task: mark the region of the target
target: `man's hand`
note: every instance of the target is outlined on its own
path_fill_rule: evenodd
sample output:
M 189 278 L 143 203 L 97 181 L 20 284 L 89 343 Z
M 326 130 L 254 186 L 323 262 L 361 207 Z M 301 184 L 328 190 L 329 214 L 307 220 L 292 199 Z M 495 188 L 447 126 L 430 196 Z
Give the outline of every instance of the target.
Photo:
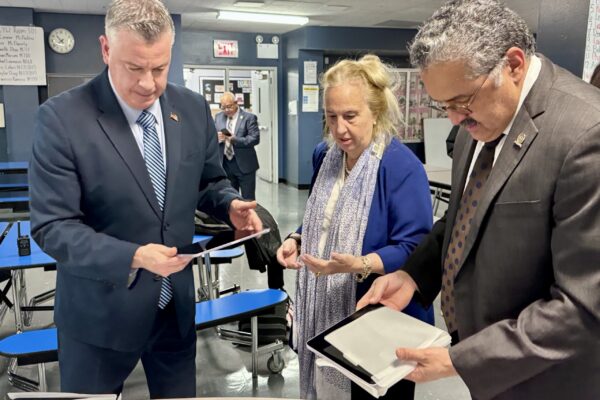
M 457 375 L 457 371 L 455 369 L 450 358 L 448 349 L 440 347 L 433 347 L 425 349 L 416 349 L 400 348 L 396 349 L 396 355 L 400 361 L 411 362 L 416 363 L 416 368 L 408 375 L 404 378 L 419 383 L 430 381 Z
M 290 269 L 298 269 L 302 266 L 297 262 L 298 254 L 298 248 L 296 240 L 290 238 L 284 241 L 277 251 L 277 259 L 280 264 L 284 267 Z
M 361 309 L 367 305 L 380 303 L 388 307 L 395 309 L 399 311 L 404 309 L 408 304 L 412 298 L 417 287 L 413 279 L 405 271 L 400 270 L 380 277 L 375 280 L 369 290 L 357 303 L 357 309 Z
M 177 251 L 176 247 L 168 247 L 158 244 L 148 244 L 137 249 L 134 255 L 131 268 L 143 268 L 155 274 L 165 277 L 177 272 L 183 270 L 190 261 L 190 259 L 177 256 Z
M 236 199 L 231 202 L 229 209 L 229 218 L 236 229 L 241 230 L 248 230 L 254 232 L 262 231 L 263 227 L 262 222 L 254 210 L 257 205 L 256 201 L 243 201 Z
M 218 143 L 221 143 L 225 141 L 227 137 L 221 132 L 223 131 L 218 131 L 217 135 L 218 137 Z

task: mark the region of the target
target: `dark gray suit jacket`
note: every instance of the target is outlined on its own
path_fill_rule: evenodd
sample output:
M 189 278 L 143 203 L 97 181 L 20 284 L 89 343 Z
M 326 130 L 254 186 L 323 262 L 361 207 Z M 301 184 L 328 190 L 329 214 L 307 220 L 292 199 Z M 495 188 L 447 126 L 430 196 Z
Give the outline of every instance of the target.
M 160 99 L 164 124 L 167 158 L 167 190 L 164 214 L 159 208 L 143 158 L 123 113 L 110 86 L 106 70 L 90 82 L 50 99 L 40 107 L 37 117 L 29 179 L 30 185 L 32 235 L 42 249 L 57 260 L 57 287 L 55 307 L 55 322 L 59 329 L 77 339 L 97 346 L 124 351 L 132 351 L 143 346 L 150 333 L 156 313 L 161 282 L 151 273 L 141 268 L 133 285 L 128 287 L 128 277 L 134 252 L 141 245 L 153 243 L 177 246 L 191 243 L 194 232 L 194 212 L 197 206 L 228 221 L 227 212 L 230 202 L 239 196 L 228 184 L 217 154 L 218 148 L 215 129 L 207 104 L 202 97 L 184 88 L 169 84 Z M 190 266 L 173 276 L 174 302 L 181 332 L 194 328 L 194 288 L 192 272 Z M 201 203 L 197 205 L 200 191 L 208 187 Z
M 540 56 L 543 60 L 541 73 L 518 114 L 489 177 L 467 238 L 460 270 L 454 282 L 458 331 L 461 342 L 449 350 L 454 365 L 476 399 L 558 399 L 597 400 L 600 396 L 600 91 Z M 404 267 L 415 280 L 425 303 L 431 303 L 440 290 L 442 257 L 446 254 L 449 240 L 475 144 L 468 133 L 461 129 L 455 143 L 452 174 L 452 191 L 447 219 L 440 220 Z M 521 145 L 517 144 L 519 135 L 525 135 Z
M 232 143 L 234 148 L 235 155 L 234 159 L 237 163 L 240 170 L 245 174 L 258 170 L 259 166 L 257 155 L 254 147 L 260 143 L 260 132 L 258 127 L 256 115 L 239 109 L 239 114 L 234 132 L 231 132 L 234 136 Z M 227 116 L 222 111 L 215 116 L 216 131 L 219 131 L 227 126 Z M 220 154 L 223 158 L 224 150 L 224 143 L 219 143 Z

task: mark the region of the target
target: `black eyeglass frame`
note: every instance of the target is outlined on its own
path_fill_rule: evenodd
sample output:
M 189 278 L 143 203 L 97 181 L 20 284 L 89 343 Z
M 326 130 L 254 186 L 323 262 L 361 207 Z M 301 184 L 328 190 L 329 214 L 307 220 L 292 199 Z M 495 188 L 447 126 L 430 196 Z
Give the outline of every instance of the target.
M 477 95 L 487 81 L 491 74 L 491 72 L 486 75 L 486 76 L 481 85 L 472 93 L 467 102 L 468 103 L 460 104 L 441 105 L 435 104 L 430 104 L 429 107 L 437 111 L 446 112 L 451 111 L 459 113 L 464 115 L 468 115 L 472 113 L 470 107 L 473 103 Z

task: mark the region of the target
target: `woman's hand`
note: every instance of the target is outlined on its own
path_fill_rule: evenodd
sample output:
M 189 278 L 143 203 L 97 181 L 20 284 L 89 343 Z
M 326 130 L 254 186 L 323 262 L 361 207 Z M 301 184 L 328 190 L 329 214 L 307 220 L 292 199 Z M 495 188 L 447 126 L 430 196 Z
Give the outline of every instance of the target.
M 331 260 L 323 260 L 307 254 L 303 254 L 300 259 L 308 268 L 312 272 L 318 276 L 339 273 L 356 273 L 362 271 L 362 263 L 361 258 L 348 254 L 331 253 Z
M 296 240 L 289 238 L 291 239 L 286 239 L 278 249 L 277 252 L 277 259 L 280 264 L 285 268 L 292 269 L 298 269 L 301 267 L 297 260 L 298 258 L 298 248 Z

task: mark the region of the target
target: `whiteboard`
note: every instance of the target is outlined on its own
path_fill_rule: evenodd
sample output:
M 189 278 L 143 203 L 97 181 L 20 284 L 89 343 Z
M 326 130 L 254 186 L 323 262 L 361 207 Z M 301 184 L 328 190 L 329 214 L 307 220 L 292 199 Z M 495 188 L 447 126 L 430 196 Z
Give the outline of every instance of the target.
M 588 83 L 595 68 L 600 62 L 600 0 L 590 0 L 587 32 L 584 63 L 583 78 Z
M 26 85 L 41 86 L 46 85 L 45 53 L 44 42 L 44 33 L 42 27 L 16 26 L 0 26 L 0 85 Z
M 424 129 L 425 163 L 430 166 L 434 166 L 451 168 L 452 164 L 452 160 L 447 154 L 446 143 L 446 139 L 453 125 L 448 118 L 423 118 Z

